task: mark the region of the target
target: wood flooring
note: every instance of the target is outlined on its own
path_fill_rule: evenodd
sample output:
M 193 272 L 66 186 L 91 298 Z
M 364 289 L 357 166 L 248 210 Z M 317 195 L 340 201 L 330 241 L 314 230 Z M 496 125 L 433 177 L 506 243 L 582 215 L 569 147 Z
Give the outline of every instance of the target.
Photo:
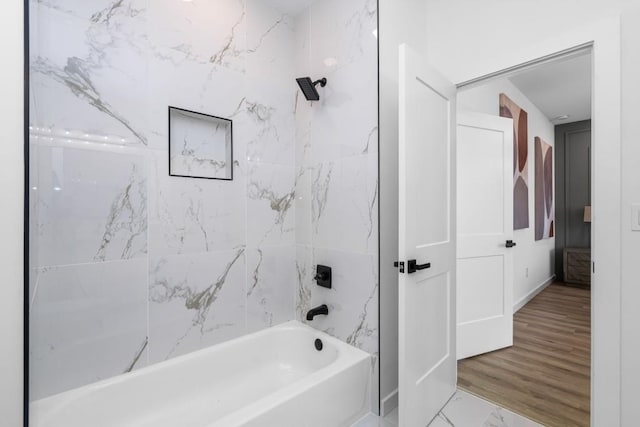
M 590 291 L 557 283 L 549 286 L 514 315 L 514 343 L 512 347 L 458 361 L 458 387 L 527 417 L 548 427 L 589 426 L 590 418 Z

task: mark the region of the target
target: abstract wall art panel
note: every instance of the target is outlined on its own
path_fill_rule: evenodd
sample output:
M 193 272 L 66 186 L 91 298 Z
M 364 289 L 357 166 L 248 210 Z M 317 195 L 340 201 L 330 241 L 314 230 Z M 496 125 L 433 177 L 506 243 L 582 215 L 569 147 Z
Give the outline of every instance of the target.
M 500 116 L 513 119 L 514 131 L 514 136 L 513 140 L 514 148 L 513 168 L 514 186 L 514 230 L 529 228 L 528 178 L 528 115 L 526 111 L 522 109 L 508 97 L 504 94 L 500 94 L 499 98 L 500 112 Z
M 552 146 L 544 141 L 539 137 L 535 137 L 534 141 L 535 147 L 535 241 L 554 237 L 554 213 L 555 209 L 553 195 L 553 150 Z

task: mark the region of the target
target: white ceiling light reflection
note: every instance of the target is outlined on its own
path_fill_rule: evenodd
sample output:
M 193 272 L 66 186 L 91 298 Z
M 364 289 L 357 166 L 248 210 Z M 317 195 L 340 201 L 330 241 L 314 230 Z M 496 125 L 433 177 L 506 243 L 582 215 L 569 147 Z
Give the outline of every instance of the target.
M 338 63 L 337 59 L 332 57 L 328 57 L 323 60 L 324 65 L 329 68 L 334 68 L 337 64 Z

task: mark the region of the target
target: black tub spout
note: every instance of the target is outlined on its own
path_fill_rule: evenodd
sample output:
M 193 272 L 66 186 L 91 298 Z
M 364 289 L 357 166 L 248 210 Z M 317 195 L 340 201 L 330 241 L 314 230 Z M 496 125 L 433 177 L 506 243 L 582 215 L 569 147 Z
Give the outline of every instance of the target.
M 307 315 L 306 316 L 307 321 L 312 321 L 315 316 L 320 315 L 328 315 L 329 310 L 327 305 L 323 304 L 308 311 Z

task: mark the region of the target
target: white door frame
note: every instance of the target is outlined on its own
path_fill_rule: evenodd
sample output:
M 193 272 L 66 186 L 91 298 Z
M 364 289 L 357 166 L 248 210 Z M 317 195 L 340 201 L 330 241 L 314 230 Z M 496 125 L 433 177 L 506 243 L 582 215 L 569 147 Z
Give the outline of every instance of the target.
M 577 46 L 592 45 L 592 206 L 592 259 L 595 269 L 592 273 L 591 334 L 591 426 L 620 425 L 621 347 L 620 333 L 621 329 L 621 276 L 620 272 L 622 215 L 621 208 L 621 133 L 620 128 L 621 106 L 621 34 L 620 17 L 615 17 L 578 29 L 531 46 L 509 52 L 504 52 L 499 58 L 493 57 L 483 64 L 475 64 L 475 71 L 468 71 L 457 85 L 461 87 L 492 78 L 527 63 L 538 62 L 538 58 L 553 57 L 559 52 L 574 50 Z

